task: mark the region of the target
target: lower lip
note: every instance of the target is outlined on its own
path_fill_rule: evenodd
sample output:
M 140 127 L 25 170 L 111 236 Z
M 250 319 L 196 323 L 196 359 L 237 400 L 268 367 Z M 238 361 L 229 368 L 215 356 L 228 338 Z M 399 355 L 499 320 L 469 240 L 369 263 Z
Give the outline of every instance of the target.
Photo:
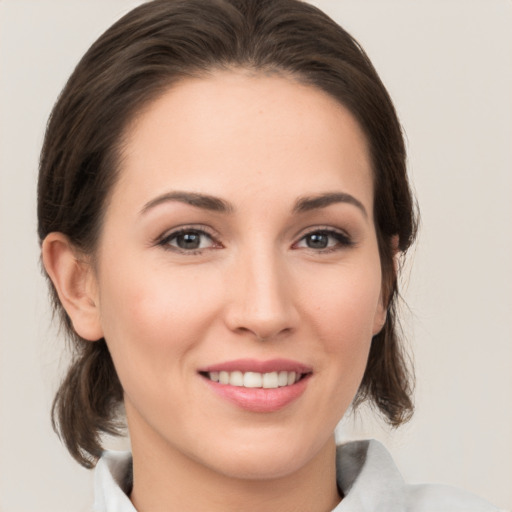
M 284 408 L 299 398 L 304 392 L 308 384 L 310 375 L 307 375 L 293 385 L 276 388 L 249 388 L 227 385 L 212 381 L 205 377 L 202 377 L 205 381 L 215 393 L 242 409 L 253 412 L 264 413 L 276 412 Z

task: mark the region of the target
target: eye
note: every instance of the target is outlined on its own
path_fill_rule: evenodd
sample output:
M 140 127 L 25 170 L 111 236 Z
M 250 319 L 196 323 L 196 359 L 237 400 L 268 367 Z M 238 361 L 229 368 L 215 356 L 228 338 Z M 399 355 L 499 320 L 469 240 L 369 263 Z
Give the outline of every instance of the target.
M 173 250 L 177 250 L 181 252 L 196 252 L 201 250 L 215 247 L 219 245 L 215 241 L 212 236 L 203 230 L 188 228 L 184 228 L 173 232 L 164 237 L 158 244 L 167 249 Z
M 299 240 L 295 247 L 300 248 L 306 248 L 324 252 L 334 250 L 353 245 L 353 243 L 348 236 L 340 232 L 333 230 L 322 229 L 311 232 L 306 235 Z

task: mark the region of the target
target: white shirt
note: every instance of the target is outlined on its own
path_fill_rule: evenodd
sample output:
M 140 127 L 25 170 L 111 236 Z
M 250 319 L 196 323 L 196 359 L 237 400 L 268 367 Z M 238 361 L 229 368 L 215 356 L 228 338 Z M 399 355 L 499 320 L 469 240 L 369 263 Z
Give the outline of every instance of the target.
M 345 497 L 332 512 L 499 512 L 499 509 L 480 498 L 452 487 L 441 485 L 410 485 L 405 483 L 388 452 L 380 442 L 374 440 L 350 442 L 337 447 L 337 482 Z M 132 464 L 130 452 L 110 452 L 104 453 L 96 468 L 95 479 L 95 493 L 94 512 L 137 512 L 126 494 L 130 490 L 132 477 Z

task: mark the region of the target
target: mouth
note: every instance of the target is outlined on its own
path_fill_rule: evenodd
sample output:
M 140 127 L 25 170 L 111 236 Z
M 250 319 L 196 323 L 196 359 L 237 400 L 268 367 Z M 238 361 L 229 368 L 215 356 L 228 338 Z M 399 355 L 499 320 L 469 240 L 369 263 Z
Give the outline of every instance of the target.
M 213 392 L 237 407 L 249 411 L 259 413 L 275 412 L 284 408 L 296 401 L 304 393 L 313 374 L 312 368 L 291 360 L 278 359 L 263 361 L 248 359 L 241 359 L 199 369 L 198 373 Z
M 288 371 L 284 370 L 264 373 L 248 371 L 244 372 L 238 370 L 233 371 L 222 371 L 200 372 L 201 375 L 211 381 L 226 385 L 248 388 L 254 388 L 273 389 L 291 386 L 310 375 L 311 372 L 304 372 Z

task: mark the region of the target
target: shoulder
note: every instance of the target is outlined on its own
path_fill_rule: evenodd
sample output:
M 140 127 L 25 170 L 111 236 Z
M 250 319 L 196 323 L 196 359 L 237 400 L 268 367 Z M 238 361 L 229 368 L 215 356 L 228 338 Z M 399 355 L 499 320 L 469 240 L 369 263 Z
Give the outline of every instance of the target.
M 333 512 L 368 512 L 376 510 L 380 512 L 499 512 L 499 509 L 482 499 L 464 491 L 446 485 L 410 485 L 405 482 L 386 448 L 380 442 L 373 440 L 351 442 L 338 446 L 337 455 L 337 476 L 338 484 L 345 496 L 341 503 Z
M 408 485 L 406 494 L 410 505 L 415 504 L 409 509 L 418 512 L 457 511 L 464 512 L 498 512 L 499 509 L 481 498 L 462 490 L 450 486 L 429 484 L 421 485 Z

